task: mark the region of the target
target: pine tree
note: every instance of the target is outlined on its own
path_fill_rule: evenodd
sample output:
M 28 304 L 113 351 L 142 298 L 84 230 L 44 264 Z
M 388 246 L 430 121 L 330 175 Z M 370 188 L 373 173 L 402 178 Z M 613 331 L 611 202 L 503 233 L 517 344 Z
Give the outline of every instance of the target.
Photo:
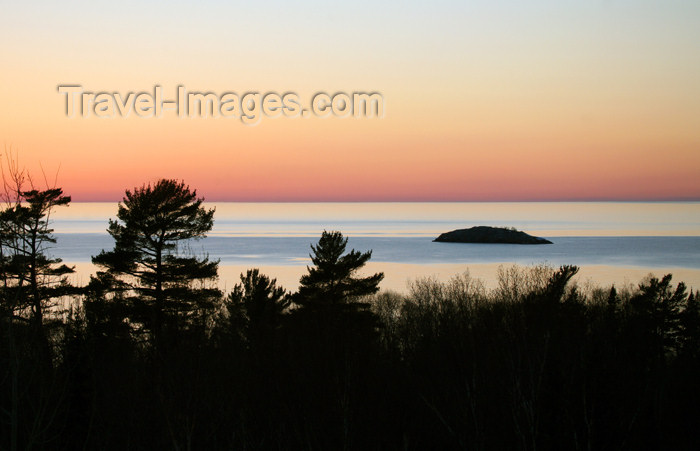
M 368 277 L 355 277 L 356 272 L 371 258 L 372 250 L 363 253 L 353 250 L 344 255 L 348 239 L 343 237 L 342 233 L 337 231 L 331 232 L 324 231 L 317 245 L 311 247 L 313 254 L 309 255 L 315 267 L 307 267 L 308 273 L 301 277 L 299 290 L 295 298 L 295 302 L 303 307 L 309 307 L 321 305 L 344 304 L 352 303 L 360 297 L 378 292 L 378 285 L 384 277 L 383 273 L 377 273 Z
M 696 358 L 700 353 L 700 302 L 699 293 L 691 290 L 686 302 L 686 305 L 681 314 L 680 319 L 682 345 L 682 349 L 686 355 Z
M 267 340 L 280 325 L 282 316 L 291 304 L 291 296 L 285 289 L 277 285 L 277 281 L 263 274 L 262 275 L 257 268 L 249 270 L 244 274 L 240 275 L 241 282 L 235 285 L 225 302 L 225 306 L 228 314 L 228 322 L 232 329 L 242 329 L 251 345 L 257 345 Z
M 293 310 L 293 319 L 312 334 L 320 334 L 316 339 L 327 340 L 332 352 L 333 346 L 331 342 L 341 343 L 347 340 L 368 339 L 375 334 L 378 324 L 376 316 L 371 312 L 369 303 L 363 302 L 361 297 L 378 292 L 378 283 L 384 278 L 383 272 L 366 277 L 358 277 L 356 273 L 362 268 L 371 257 L 371 250 L 363 253 L 353 250 L 345 254 L 348 239 L 343 237 L 342 233 L 324 231 L 317 245 L 310 246 L 313 252 L 310 256 L 314 266 L 307 268 L 308 273 L 301 277 L 299 290 L 293 297 L 294 303 L 299 307 Z
M 49 225 L 49 217 L 55 207 L 68 205 L 71 200 L 70 196 L 64 195 L 61 188 L 51 188 L 44 190 L 33 189 L 28 191 L 18 190 L 13 203 L 0 212 L 0 274 L 2 278 L 2 304 L 5 311 L 20 317 L 29 309 L 34 331 L 43 347 L 47 347 L 44 325 L 46 310 L 53 306 L 52 301 L 61 296 L 71 293 L 72 289 L 66 278 L 67 274 L 73 273 L 74 269 L 63 264 L 60 258 L 52 258 L 47 254 L 49 246 L 57 242 Z
M 204 283 L 217 277 L 218 261 L 209 261 L 208 257 L 182 256 L 182 244 L 189 240 L 203 238 L 212 227 L 214 210 L 202 207 L 203 199 L 197 197 L 197 193 L 180 181 L 162 179 L 153 185 L 149 184 L 133 190 L 128 190 L 118 208 L 117 220 L 110 220 L 108 232 L 116 240 L 113 251 L 103 251 L 92 259 L 94 263 L 104 269 L 91 282 L 93 288 L 100 287 L 113 294 L 113 298 L 127 304 L 128 317 L 131 322 L 140 324 L 152 333 L 156 343 L 160 342 L 164 327 L 168 325 L 177 330 L 183 323 L 191 326 L 199 319 L 199 327 L 220 295 L 219 289 L 207 287 Z

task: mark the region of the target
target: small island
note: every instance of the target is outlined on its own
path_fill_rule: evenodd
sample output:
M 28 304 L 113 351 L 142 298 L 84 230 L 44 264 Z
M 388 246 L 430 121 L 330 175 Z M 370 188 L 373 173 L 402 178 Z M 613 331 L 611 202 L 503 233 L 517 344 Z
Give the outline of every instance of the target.
M 515 228 L 480 226 L 476 226 L 471 228 L 454 230 L 446 233 L 443 233 L 433 241 L 438 242 L 467 243 L 488 243 L 511 244 L 552 244 L 552 242 L 544 238 L 532 236 L 524 232 L 516 230 Z

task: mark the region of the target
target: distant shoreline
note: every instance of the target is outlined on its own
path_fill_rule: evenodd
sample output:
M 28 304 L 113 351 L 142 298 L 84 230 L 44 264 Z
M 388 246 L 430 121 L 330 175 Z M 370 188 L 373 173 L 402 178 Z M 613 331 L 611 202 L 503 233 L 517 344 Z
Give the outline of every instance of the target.
M 418 278 L 433 277 L 441 281 L 445 281 L 468 270 L 470 275 L 483 281 L 487 288 L 496 288 L 498 266 L 509 267 L 515 264 L 507 262 L 464 264 L 445 263 L 419 264 L 369 261 L 362 272 L 368 274 L 380 271 L 385 272 L 385 278 L 380 285 L 380 289 L 402 292 L 408 292 L 407 282 Z M 674 285 L 682 281 L 694 289 L 700 288 L 700 269 L 669 267 L 645 267 L 598 265 L 582 265 L 579 273 L 574 280 L 581 284 L 590 284 L 608 286 L 612 284 L 619 286 L 631 284 L 635 286 L 651 273 L 658 278 L 666 274 L 672 274 Z M 294 265 L 266 265 L 222 264 L 219 268 L 219 287 L 229 289 L 239 282 L 239 274 L 254 267 L 260 268 L 261 272 L 277 280 L 284 287 L 289 290 L 297 290 L 299 278 L 306 272 L 306 263 L 301 263 Z M 95 268 L 90 262 L 68 262 L 69 265 L 76 265 L 76 274 L 71 276 L 75 282 L 87 283 Z M 531 265 L 516 265 L 522 267 Z

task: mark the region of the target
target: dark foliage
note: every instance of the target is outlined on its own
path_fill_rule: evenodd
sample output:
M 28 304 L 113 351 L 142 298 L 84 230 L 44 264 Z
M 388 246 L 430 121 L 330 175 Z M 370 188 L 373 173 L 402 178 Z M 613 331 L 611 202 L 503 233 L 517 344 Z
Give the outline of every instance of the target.
M 368 277 L 355 277 L 355 273 L 364 266 L 371 257 L 371 251 L 363 253 L 353 250 L 344 255 L 348 239 L 343 237 L 342 233 L 337 231 L 331 232 L 324 231 L 316 246 L 311 246 L 313 252 L 310 257 L 315 266 L 307 267 L 308 273 L 302 276 L 298 293 L 294 301 L 304 307 L 314 308 L 320 304 L 331 304 L 352 303 L 362 296 L 372 294 L 377 292 L 379 284 L 383 278 L 383 273 L 378 273 Z
M 135 321 L 133 298 L 141 295 L 151 305 L 156 297 L 152 276 L 128 280 L 115 261 L 100 279 L 93 281 L 51 334 L 53 366 L 46 366 L 32 347 L 31 313 L 0 317 L 0 449 L 417 449 L 631 449 L 696 449 L 695 429 L 700 421 L 700 311 L 697 293 L 671 281 L 671 276 L 647 279 L 635 287 L 581 288 L 572 281 L 578 267 L 501 269 L 497 288 L 490 291 L 466 274 L 444 283 L 429 278 L 413 282 L 407 295 L 376 291 L 381 274 L 362 278 L 355 273 L 368 261 L 370 253 L 345 252 L 347 240 L 336 232 L 324 234 L 312 250 L 313 265 L 302 279 L 300 291 L 293 296 L 257 270 L 249 270 L 221 303 L 205 303 L 209 318 L 196 331 L 183 327 L 166 352 L 152 352 L 158 344 L 140 337 L 146 322 Z M 114 227 L 118 252 L 140 252 L 141 257 L 124 263 L 124 267 L 147 271 L 153 249 L 144 232 L 130 237 L 125 223 Z M 183 284 L 182 272 L 169 269 L 162 281 L 164 288 Z M 166 290 L 165 304 L 177 296 Z
M 259 346 L 272 340 L 280 328 L 283 318 L 291 304 L 291 294 L 281 287 L 277 286 L 276 280 L 260 273 L 258 269 L 252 269 L 240 275 L 241 283 L 235 285 L 224 302 L 226 313 L 219 321 L 221 327 L 226 327 L 224 332 L 232 336 L 240 335 L 241 340 L 249 340 L 249 344 L 253 346 Z
M 49 216 L 54 208 L 69 205 L 71 196 L 65 196 L 59 187 L 43 190 L 18 191 L 13 202 L 0 212 L 0 267 L 2 307 L 7 314 L 19 315 L 28 308 L 31 312 L 31 317 L 35 327 L 41 335 L 43 327 L 45 310 L 51 306 L 51 301 L 63 295 L 72 293 L 71 288 L 66 281 L 65 275 L 74 272 L 73 268 L 60 264 L 62 259 L 49 257 L 47 253 L 50 245 L 56 242 L 49 224 Z
M 324 231 L 317 244 L 311 246 L 313 267 L 307 267 L 307 273 L 301 277 L 299 289 L 293 298 L 298 308 L 292 312 L 291 325 L 298 328 L 297 334 L 306 338 L 307 342 L 305 346 L 315 350 L 312 354 L 322 359 L 325 353 L 336 356 L 353 351 L 355 346 L 373 339 L 378 326 L 375 315 L 370 309 L 370 304 L 362 298 L 375 293 L 384 275 L 379 273 L 366 277 L 361 277 L 356 274 L 371 257 L 371 250 L 363 253 L 353 250 L 345 254 L 347 239 L 339 231 L 330 232 Z
M 130 322 L 151 333 L 156 342 L 162 342 L 164 332 L 172 339 L 192 327 L 200 330 L 221 294 L 217 289 L 194 283 L 214 280 L 217 275 L 218 262 L 183 254 L 180 244 L 192 239 L 202 238 L 213 226 L 213 210 L 206 210 L 196 192 L 181 182 L 166 179 L 127 192 L 118 209 L 117 220 L 110 220 L 108 231 L 116 242 L 113 251 L 103 251 L 93 258 L 93 263 L 104 269 L 91 282 L 90 290 L 101 294 L 111 293 L 113 301 L 125 304 L 125 313 Z

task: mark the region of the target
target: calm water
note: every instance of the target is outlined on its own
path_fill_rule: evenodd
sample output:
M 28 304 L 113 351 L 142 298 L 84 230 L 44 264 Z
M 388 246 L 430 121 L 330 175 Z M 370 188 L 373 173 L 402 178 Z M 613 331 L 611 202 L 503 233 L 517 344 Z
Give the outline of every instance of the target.
M 665 203 L 605 203 L 252 203 L 216 203 L 215 227 L 208 239 L 191 242 L 188 249 L 195 253 L 208 252 L 212 258 L 219 258 L 223 264 L 259 266 L 272 265 L 303 265 L 308 263 L 309 245 L 317 240 L 322 230 L 340 230 L 350 238 L 349 246 L 359 250 L 373 249 L 372 261 L 420 264 L 449 263 L 484 263 L 507 262 L 526 264 L 546 262 L 555 265 L 560 264 L 700 268 L 700 202 Z M 114 244 L 105 231 L 108 219 L 116 214 L 116 203 L 76 203 L 54 215 L 53 225 L 59 240 L 52 253 L 68 262 L 86 262 L 102 249 L 110 249 Z M 536 246 L 438 243 L 430 241 L 439 233 L 476 225 L 512 226 L 535 235 L 550 238 L 555 244 Z
M 471 244 L 435 243 L 424 237 L 350 237 L 349 247 L 359 250 L 373 250 L 372 261 L 419 264 L 452 263 L 488 263 L 509 262 L 527 265 L 546 262 L 555 265 L 563 264 L 656 267 L 679 267 L 700 269 L 700 237 L 551 237 L 555 244 L 532 246 L 497 244 Z M 197 254 L 208 253 L 211 258 L 218 259 L 225 265 L 242 265 L 259 266 L 308 264 L 309 245 L 318 239 L 309 237 L 211 237 L 189 245 L 189 250 Z M 69 262 L 87 262 L 102 249 L 110 249 L 113 245 L 112 239 L 105 235 L 91 234 L 60 234 L 54 254 Z
M 541 236 L 700 236 L 700 202 L 621 203 L 617 202 L 583 203 L 545 203 L 222 203 L 216 204 L 215 225 L 211 234 L 221 236 L 317 236 L 325 229 L 335 229 L 352 236 L 421 236 L 432 237 L 449 230 L 477 225 L 510 226 Z M 62 233 L 105 233 L 107 219 L 116 215 L 117 203 L 74 203 L 70 207 L 58 210 L 54 216 L 56 231 Z

